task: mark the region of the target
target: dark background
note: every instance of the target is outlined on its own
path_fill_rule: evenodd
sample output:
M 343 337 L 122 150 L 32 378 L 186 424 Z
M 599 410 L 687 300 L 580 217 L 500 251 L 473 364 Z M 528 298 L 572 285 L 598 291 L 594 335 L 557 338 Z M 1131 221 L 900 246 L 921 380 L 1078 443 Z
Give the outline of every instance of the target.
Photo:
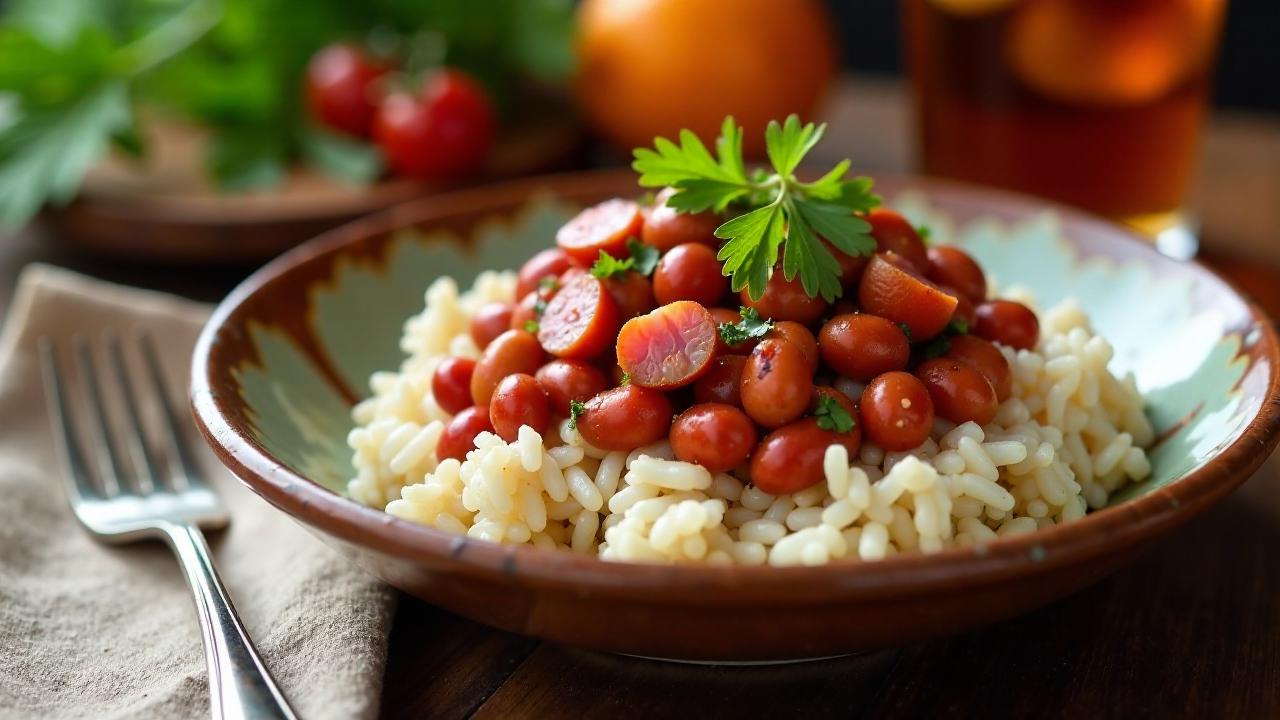
M 1216 83 L 1216 103 L 1225 106 L 1280 111 L 1280 0 L 1228 0 L 1228 14 L 1219 60 Z M 898 0 L 827 0 L 838 21 L 846 66 L 859 70 L 892 73 L 900 72 Z

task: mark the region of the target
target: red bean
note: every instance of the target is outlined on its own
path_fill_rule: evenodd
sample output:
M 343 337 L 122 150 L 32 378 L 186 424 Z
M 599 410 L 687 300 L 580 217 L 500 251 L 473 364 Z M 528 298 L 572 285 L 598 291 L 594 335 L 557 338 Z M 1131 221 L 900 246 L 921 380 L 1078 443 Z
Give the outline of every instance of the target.
M 929 262 L 925 276 L 938 285 L 955 288 L 975 304 L 986 300 L 987 285 L 984 273 L 976 261 L 964 251 L 954 246 L 940 245 L 928 249 L 927 253 Z
M 1003 401 L 1012 395 L 1012 371 L 1004 355 L 991 342 L 972 335 L 960 335 L 949 338 L 949 348 L 944 357 L 965 362 L 982 374 L 991 384 L 996 394 L 997 400 Z
M 543 279 L 549 277 L 557 277 L 573 266 L 573 262 L 567 253 L 558 248 L 550 248 L 537 253 L 522 266 L 517 276 L 516 297 L 522 298 L 529 293 L 538 289 Z
M 550 421 L 550 412 L 547 395 L 541 385 L 533 376 L 522 373 L 515 373 L 506 377 L 497 385 L 490 400 L 489 417 L 495 433 L 508 442 L 516 441 L 520 426 L 527 425 L 540 434 L 544 434 Z
M 672 424 L 669 435 L 674 453 L 679 460 L 700 464 L 712 473 L 726 472 L 740 465 L 746 461 L 755 447 L 757 436 L 755 426 L 749 417 L 740 410 L 729 405 L 713 403 L 706 403 L 692 406 L 678 416 Z
M 778 427 L 800 416 L 808 406 L 812 384 L 812 374 L 802 352 L 788 341 L 777 338 L 766 338 L 758 344 L 749 356 L 743 370 L 740 386 L 742 404 L 748 415 L 758 423 L 766 427 Z
M 934 414 L 933 404 L 928 391 L 919 379 L 907 372 L 893 371 L 877 376 L 865 388 L 859 406 L 861 426 L 868 439 L 887 451 L 904 451 L 916 448 L 928 438 L 932 430 Z
M 474 440 L 479 433 L 493 430 L 489 420 L 487 407 L 477 405 L 466 408 L 453 417 L 445 427 L 437 443 L 436 454 L 439 460 L 451 458 L 461 461 L 465 459 L 467 453 L 474 448 Z
M 470 390 L 472 377 L 477 365 L 475 360 L 459 357 L 448 357 L 437 366 L 432 377 L 432 395 L 436 403 L 448 413 L 456 414 L 473 403 Z
M 907 260 L 919 272 L 924 272 L 928 267 L 928 258 L 925 246 L 916 229 L 900 213 L 884 208 L 878 208 L 866 214 L 865 218 L 871 225 L 871 235 L 876 240 L 878 252 L 893 252 Z
M 671 425 L 673 409 L 671 402 L 663 392 L 630 384 L 609 389 L 586 401 L 584 410 L 577 419 L 577 428 L 584 439 L 593 446 L 607 450 L 629 450 L 658 441 L 666 436 Z
M 811 297 L 805 293 L 799 276 L 787 282 L 780 266 L 774 268 L 763 294 L 759 300 L 752 300 L 744 287 L 740 293 L 740 300 L 743 306 L 755 308 L 762 317 L 770 318 L 776 321 L 789 320 L 808 325 L 816 321 L 824 314 L 827 304 L 821 297 Z
M 503 332 L 510 329 L 513 312 L 513 307 L 511 303 L 501 302 L 490 302 L 480 307 L 471 318 L 470 325 L 470 333 L 478 348 L 483 349 L 495 338 Z
M 759 443 L 752 457 L 750 472 L 752 483 L 761 490 L 773 494 L 789 494 L 812 486 L 824 480 L 823 463 L 827 447 L 834 444 L 843 444 L 851 457 L 856 455 L 861 445 L 861 436 L 857 425 L 849 433 L 838 433 L 821 429 L 816 418 L 806 418 L 786 425 L 771 432 Z
M 686 243 L 670 249 L 661 259 L 655 269 L 653 277 L 653 293 L 658 304 L 666 304 L 681 300 L 693 301 L 707 307 L 715 306 L 729 289 L 729 279 L 722 274 L 722 265 L 716 258 L 716 251 L 707 245 L 695 243 Z
M 1021 303 L 1005 300 L 993 300 L 980 304 L 976 309 L 976 321 L 972 331 L 979 337 L 1017 349 L 1034 349 L 1039 337 L 1039 322 L 1034 312 Z
M 901 327 L 886 319 L 875 315 L 861 313 L 834 316 L 820 330 L 818 342 L 823 361 L 839 374 L 856 380 L 867 381 L 880 374 L 905 368 L 910 358 L 909 342 Z
M 615 198 L 603 202 L 582 211 L 557 231 L 556 244 L 578 263 L 588 266 L 596 261 L 601 251 L 618 258 L 627 257 L 626 240 L 640 234 L 643 218 L 636 203 L 628 200 Z
M 990 382 L 976 369 L 967 363 L 951 358 L 934 358 L 923 362 L 916 368 L 916 373 L 928 391 L 936 413 L 949 421 L 958 424 L 972 421 L 981 426 L 990 423 L 995 416 L 998 406 L 997 395 Z
M 473 373 L 470 386 L 472 401 L 477 405 L 487 408 L 494 389 L 503 378 L 514 373 L 533 374 L 541 364 L 544 354 L 536 339 L 531 333 L 523 330 L 511 329 L 498 336 L 485 349 Z
M 774 324 L 768 336 L 784 339 L 797 347 L 805 358 L 811 373 L 816 372 L 819 365 L 819 350 L 818 343 L 813 334 L 805 325 L 792 321 L 781 321 Z
M 688 301 L 678 301 L 660 307 L 650 313 L 627 321 L 617 335 L 617 356 L 619 365 L 629 374 L 633 385 L 667 390 L 691 384 L 706 370 L 714 356 L 717 332 L 711 314 L 699 303 Z
M 715 358 L 708 369 L 693 385 L 693 395 L 696 403 L 717 403 L 741 407 L 740 384 L 741 377 L 747 358 L 742 355 L 722 355 Z
M 565 417 L 569 416 L 571 401 L 584 402 L 609 387 L 608 379 L 601 369 L 584 361 L 556 359 L 542 366 L 535 375 L 545 391 L 550 402 L 552 412 Z
M 546 351 L 559 357 L 586 359 L 599 355 L 613 344 L 619 325 L 619 313 L 615 302 L 599 280 L 585 272 L 568 280 L 548 303 L 539 323 L 537 338 Z
M 618 308 L 620 319 L 624 321 L 633 317 L 647 313 L 655 307 L 654 291 L 649 279 L 637 272 L 629 271 L 620 276 L 607 278 L 604 282 L 605 286 Z
M 892 253 L 877 253 L 870 262 L 861 279 L 858 296 L 860 304 L 865 312 L 883 317 L 895 323 L 903 323 L 909 327 L 912 341 L 919 342 L 934 337 L 946 327 L 952 317 L 958 301 L 915 272 L 911 265 Z
M 641 231 L 641 241 L 664 252 L 684 243 L 701 243 L 713 248 L 718 247 L 719 241 L 713 233 L 719 225 L 721 220 L 712 212 L 692 213 L 678 213 L 665 203 L 672 193 L 671 188 L 666 188 L 657 195 L 654 206 L 647 212 Z

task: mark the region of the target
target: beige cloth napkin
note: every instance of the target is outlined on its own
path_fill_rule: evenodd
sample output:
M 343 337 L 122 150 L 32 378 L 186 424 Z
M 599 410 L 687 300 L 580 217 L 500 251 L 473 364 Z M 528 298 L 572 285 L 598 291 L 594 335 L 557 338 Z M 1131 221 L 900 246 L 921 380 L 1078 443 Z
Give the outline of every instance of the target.
M 0 718 L 193 718 L 209 716 L 207 678 L 194 606 L 175 559 L 164 546 L 152 542 L 112 548 L 95 543 L 76 523 L 63 496 L 61 468 L 54 455 L 35 348 L 36 338 L 46 334 L 65 349 L 74 333 L 95 337 L 101 328 L 148 327 L 156 339 L 173 388 L 185 388 L 191 351 L 208 307 L 168 296 L 109 284 L 45 266 L 31 266 L 23 273 L 0 346 Z M 286 696 L 303 718 L 363 718 L 377 714 L 394 593 L 354 567 L 244 487 L 208 452 L 192 427 L 187 433 L 210 482 L 217 487 L 233 518 L 229 530 L 208 536 L 219 568 L 247 628 Z

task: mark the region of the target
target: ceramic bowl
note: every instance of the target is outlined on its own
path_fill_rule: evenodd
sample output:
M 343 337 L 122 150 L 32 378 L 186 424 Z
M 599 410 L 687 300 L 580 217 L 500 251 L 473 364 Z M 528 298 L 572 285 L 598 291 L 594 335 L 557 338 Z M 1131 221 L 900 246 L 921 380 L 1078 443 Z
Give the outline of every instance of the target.
M 824 656 L 898 644 L 997 621 L 1072 593 L 1132 559 L 1153 541 L 1211 505 L 1245 480 L 1275 446 L 1278 422 L 1277 338 L 1265 314 L 1200 264 L 1172 262 L 1117 226 L 1028 198 L 935 181 L 880 177 L 878 186 L 891 205 L 932 226 L 936 237 L 972 250 L 1000 285 L 1032 287 L 1045 306 L 1074 295 L 1116 349 L 1112 369 L 1134 372 L 1160 439 L 1150 452 L 1153 475 L 1117 494 L 1110 505 L 1072 523 L 975 547 L 868 562 L 805 568 L 671 566 L 610 563 L 595 558 L 460 538 L 399 519 L 344 498 L 343 487 L 353 472 L 346 440 L 350 406 L 366 393 L 371 372 L 398 367 L 401 323 L 421 308 L 426 285 L 443 274 L 466 284 L 483 268 L 513 268 L 552 240 L 555 230 L 575 209 L 610 196 L 639 194 L 632 174 L 612 172 L 534 179 L 427 199 L 345 226 L 275 260 L 242 284 L 218 308 L 201 336 L 194 358 L 192 404 L 201 429 L 223 462 L 253 490 L 384 581 L 454 612 L 500 628 L 577 646 L 671 659 L 756 661 Z

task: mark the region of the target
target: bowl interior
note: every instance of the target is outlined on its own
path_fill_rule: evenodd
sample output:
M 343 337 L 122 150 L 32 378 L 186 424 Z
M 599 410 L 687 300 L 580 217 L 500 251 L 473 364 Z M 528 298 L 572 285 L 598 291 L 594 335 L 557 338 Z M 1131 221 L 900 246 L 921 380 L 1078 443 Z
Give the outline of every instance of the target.
M 398 342 L 405 319 L 421 310 L 425 288 L 438 276 L 453 276 L 463 288 L 483 269 L 517 268 L 526 257 L 552 243 L 555 230 L 585 202 L 636 192 L 629 175 L 607 175 L 595 181 L 522 185 L 502 193 L 469 192 L 450 203 L 424 203 L 352 226 L 274 263 L 238 293 L 240 306 L 217 331 L 211 375 L 225 375 L 224 387 L 234 393 L 230 423 L 288 468 L 338 494 L 353 473 L 347 441 L 350 404 L 367 393 L 371 373 L 396 369 L 403 358 Z M 1249 305 L 1215 275 L 1196 265 L 1169 261 L 1116 226 L 1019 197 L 934 182 L 886 179 L 879 184 L 889 204 L 931 228 L 935 241 L 960 244 L 977 256 L 1000 288 L 1020 285 L 1032 289 L 1043 307 L 1074 297 L 1116 349 L 1112 369 L 1134 374 L 1160 438 L 1151 455 L 1153 475 L 1113 496 L 1115 504 L 1152 492 L 1197 469 L 1238 438 L 1258 414 L 1272 379 L 1270 338 Z

